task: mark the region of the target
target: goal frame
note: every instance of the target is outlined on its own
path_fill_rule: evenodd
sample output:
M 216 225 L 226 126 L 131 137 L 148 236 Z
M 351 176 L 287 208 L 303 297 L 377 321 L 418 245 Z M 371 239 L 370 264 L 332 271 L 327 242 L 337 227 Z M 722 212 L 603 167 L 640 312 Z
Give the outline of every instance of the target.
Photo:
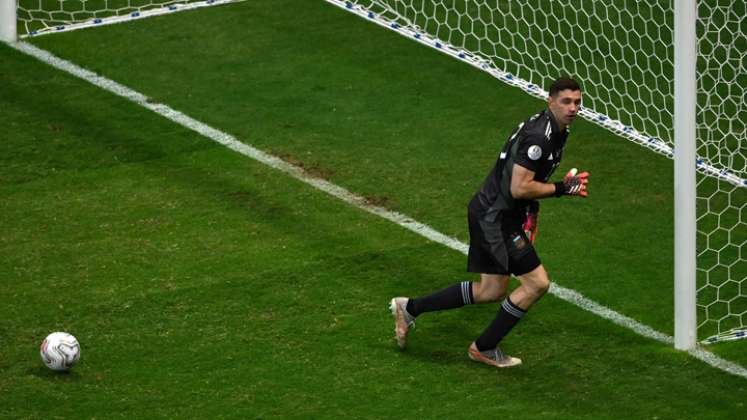
M 6 1 L 0 1 L 0 41 L 11 43 L 18 41 L 17 28 L 17 0 L 8 0 Z
M 674 192 L 674 282 L 675 320 L 674 342 L 675 348 L 682 350 L 694 349 L 697 341 L 696 284 L 697 261 L 696 240 L 697 219 L 696 212 L 696 108 L 697 86 L 696 78 L 697 40 L 696 30 L 697 20 L 697 0 L 676 0 L 674 4 Z

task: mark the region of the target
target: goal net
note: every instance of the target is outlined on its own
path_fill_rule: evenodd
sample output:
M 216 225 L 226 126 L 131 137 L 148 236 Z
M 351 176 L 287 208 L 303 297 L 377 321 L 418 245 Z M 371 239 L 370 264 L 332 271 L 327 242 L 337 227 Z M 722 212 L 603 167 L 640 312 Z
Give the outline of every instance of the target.
M 50 33 L 120 22 L 152 16 L 197 8 L 246 0 L 18 0 L 17 19 L 17 26 L 20 37 L 34 36 Z
M 674 0 L 384 0 L 326 0 L 336 5 L 481 69 L 540 98 L 547 95 L 541 88 L 560 75 L 571 75 L 584 82 L 583 116 L 635 142 L 671 158 L 673 154 L 674 72 Z M 697 294 L 698 334 L 705 343 L 742 337 L 747 326 L 747 130 L 747 4 L 744 0 L 698 0 L 697 113 Z
M 699 176 L 697 190 L 698 309 L 699 329 L 706 337 L 704 341 L 713 342 L 746 337 L 747 327 L 747 198 L 747 103 L 747 2 L 736 0 L 724 1 L 699 1 L 698 38 L 698 65 L 697 150 L 699 162 L 711 165 L 722 173 L 733 173 L 741 182 L 732 183 L 717 177 Z

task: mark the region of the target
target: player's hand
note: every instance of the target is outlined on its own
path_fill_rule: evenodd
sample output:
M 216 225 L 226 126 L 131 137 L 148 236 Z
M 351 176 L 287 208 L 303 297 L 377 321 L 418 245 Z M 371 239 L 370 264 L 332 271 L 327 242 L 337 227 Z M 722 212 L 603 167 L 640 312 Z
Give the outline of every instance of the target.
M 585 171 L 586 172 L 577 173 L 577 169 L 573 167 L 565 176 L 562 182 L 556 183 L 556 196 L 565 195 L 575 195 L 584 197 L 588 197 L 587 185 L 588 183 L 589 173 Z

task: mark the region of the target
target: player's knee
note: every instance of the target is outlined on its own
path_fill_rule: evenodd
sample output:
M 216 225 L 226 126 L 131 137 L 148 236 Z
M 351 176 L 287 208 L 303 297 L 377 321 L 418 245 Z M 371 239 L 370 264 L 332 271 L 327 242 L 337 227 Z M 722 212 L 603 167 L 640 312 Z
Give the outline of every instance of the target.
M 546 276 L 534 276 L 530 279 L 527 279 L 528 281 L 523 282 L 526 290 L 530 294 L 536 299 L 541 297 L 549 290 L 550 284 L 549 278 Z
M 485 283 L 476 283 L 476 286 L 473 291 L 475 298 L 478 303 L 487 303 L 496 302 L 500 301 L 505 298 L 506 294 L 505 288 L 498 287 L 493 285 L 489 285 Z
M 539 265 L 536 269 L 524 275 L 520 276 L 520 279 L 526 291 L 536 299 L 541 297 L 550 289 L 550 281 L 548 276 L 542 265 Z
M 492 302 L 499 302 L 505 300 L 507 296 L 507 294 L 505 290 L 503 290 L 496 293 Z
M 476 303 L 484 303 L 489 302 L 492 300 L 490 296 L 489 291 L 482 283 L 475 283 L 475 287 L 473 290 L 474 296 Z
M 541 287 L 542 293 L 544 294 L 548 292 L 551 284 L 549 279 L 545 278 L 542 282 Z
M 498 302 L 504 299 L 505 297 L 505 292 L 501 292 L 500 290 L 492 290 L 485 294 L 484 298 L 484 302 L 489 303 Z
M 550 286 L 550 280 L 546 277 L 542 277 L 535 279 L 532 283 L 532 287 L 534 294 L 539 297 L 544 295 L 549 290 Z

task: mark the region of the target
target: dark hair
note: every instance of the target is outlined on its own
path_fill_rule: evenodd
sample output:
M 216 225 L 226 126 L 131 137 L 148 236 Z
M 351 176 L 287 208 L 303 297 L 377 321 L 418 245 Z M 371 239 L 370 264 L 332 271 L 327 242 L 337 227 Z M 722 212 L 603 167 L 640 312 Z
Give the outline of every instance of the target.
M 573 79 L 569 77 L 561 77 L 552 82 L 549 91 L 549 96 L 556 96 L 558 92 L 565 90 L 580 91 L 581 89 L 580 85 Z

